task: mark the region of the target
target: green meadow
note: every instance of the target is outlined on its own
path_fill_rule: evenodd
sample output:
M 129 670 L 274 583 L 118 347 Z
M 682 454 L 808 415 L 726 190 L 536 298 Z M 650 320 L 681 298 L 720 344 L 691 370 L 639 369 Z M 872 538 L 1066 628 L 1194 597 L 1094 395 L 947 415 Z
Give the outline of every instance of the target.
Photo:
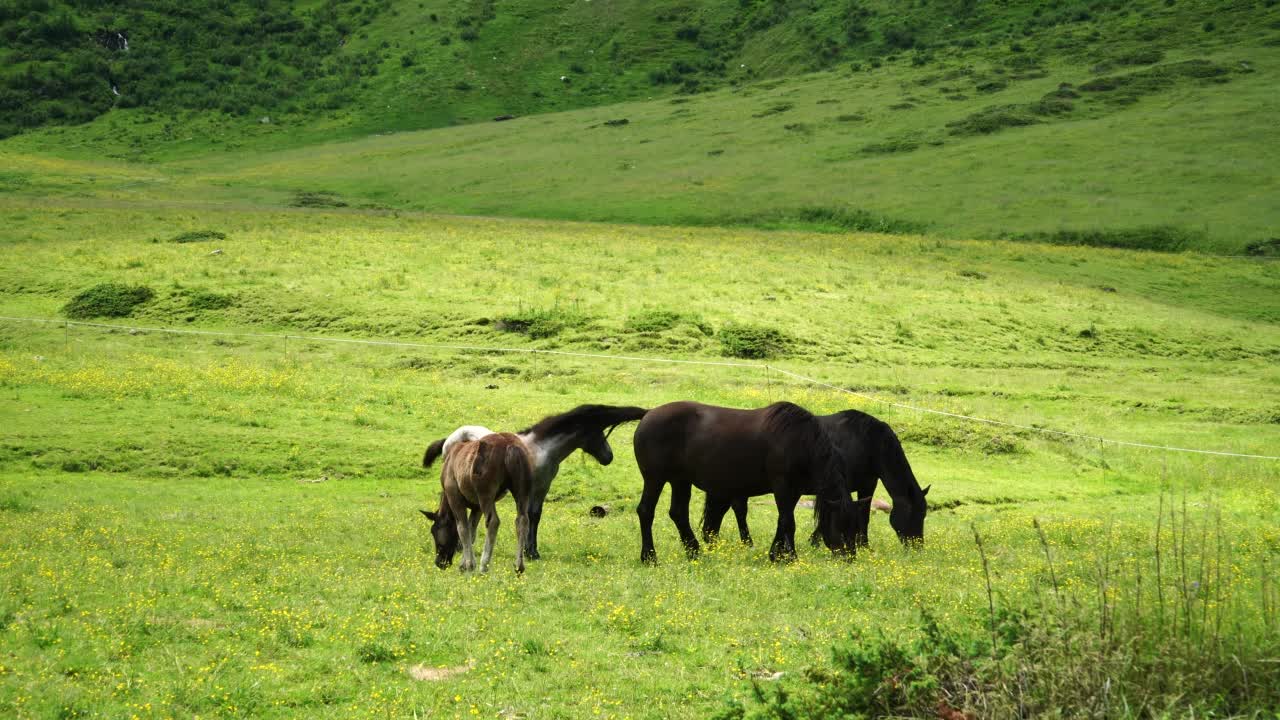
M 649 227 L 346 211 L 115 207 L 74 200 L 4 206 L 6 264 L 0 271 L 0 315 L 53 320 L 0 322 L 0 395 L 6 427 L 0 470 L 3 617 L 0 702 L 13 717 L 423 717 L 697 717 L 764 710 L 751 687 L 783 687 L 804 698 L 805 679 L 841 666 L 832 646 L 929 637 L 923 617 L 979 648 L 995 618 L 1054 605 L 1082 614 L 1079 663 L 1100 653 L 1097 613 L 1142 638 L 1197 649 L 1198 676 L 1168 660 L 1170 686 L 1128 693 L 1098 716 L 1265 715 L 1275 685 L 1202 684 L 1225 676 L 1206 657 L 1235 657 L 1253 673 L 1266 673 L 1276 644 L 1274 569 L 1280 547 L 1276 461 L 1148 450 L 977 423 L 905 409 L 909 405 L 1139 443 L 1272 456 L 1277 448 L 1277 265 L 1249 260 L 928 237 Z M 626 426 L 611 437 L 618 459 L 608 468 L 574 456 L 553 485 L 542 534 L 544 559 L 514 576 L 514 515 L 505 501 L 493 572 L 480 578 L 435 569 L 429 527 L 417 511 L 437 504 L 438 477 L 419 468 L 422 447 L 465 421 L 516 430 L 585 401 L 652 406 L 683 397 L 748 408 L 787 398 L 821 413 L 855 406 L 884 418 L 897 430 L 932 503 L 923 550 L 902 551 L 883 516 L 873 518 L 870 548 L 850 563 L 805 546 L 796 565 L 771 566 L 765 547 L 745 548 L 728 539 L 690 563 L 665 516 L 655 525 L 660 566 L 641 567 L 634 507 L 641 488 Z M 128 330 L 61 322 L 70 299 L 103 282 L 150 289 L 128 316 L 92 322 L 229 335 Z M 773 329 L 782 339 L 765 360 L 725 357 L 735 328 Z M 946 685 L 949 706 L 1001 717 L 1017 714 L 1007 693 L 964 694 Z M 1099 706 L 1066 692 L 1018 701 L 1040 713 Z M 776 513 L 762 498 L 750 510 L 756 537 L 767 537 Z M 580 352 L 641 360 L 453 349 L 446 346 Z M 973 529 L 982 537 L 993 592 L 990 603 Z M 740 363 L 732 366 L 659 363 L 644 357 Z M 325 338 L 370 339 L 383 345 L 325 342 Z M 812 377 L 835 388 L 798 381 L 781 370 Z
M 1274 2 L 1064 0 L 1050 3 L 745 0 L 561 3 L 536 0 L 111 3 L 24 0 L 0 6 L 0 718 L 940 718 L 1277 718 L 1280 694 L 1280 202 L 1279 10 Z M 583 403 L 654 406 L 681 399 L 748 408 L 788 399 L 821 414 L 857 407 L 895 428 L 930 501 L 923 548 L 903 549 L 882 514 L 872 517 L 869 547 L 850 560 L 804 544 L 791 565 L 766 559 L 776 512 L 768 497 L 751 501 L 755 548 L 726 536 L 689 561 L 665 512 L 655 521 L 658 566 L 641 566 L 635 508 L 641 488 L 627 425 L 612 434 L 613 464 L 571 456 L 552 487 L 539 538 L 543 559 L 514 574 L 514 505 L 504 500 L 493 571 L 474 577 L 437 569 L 425 510 L 439 503 L 439 474 L 421 469 L 423 447 L 465 423 L 514 432 Z

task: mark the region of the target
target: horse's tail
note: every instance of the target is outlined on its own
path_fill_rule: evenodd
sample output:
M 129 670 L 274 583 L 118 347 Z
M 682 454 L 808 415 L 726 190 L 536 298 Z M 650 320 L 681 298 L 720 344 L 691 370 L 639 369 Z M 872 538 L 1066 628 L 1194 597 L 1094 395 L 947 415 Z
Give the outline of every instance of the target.
M 430 468 L 434 461 L 441 456 L 446 439 L 442 438 L 429 444 L 426 449 L 423 457 L 422 464 L 424 468 Z

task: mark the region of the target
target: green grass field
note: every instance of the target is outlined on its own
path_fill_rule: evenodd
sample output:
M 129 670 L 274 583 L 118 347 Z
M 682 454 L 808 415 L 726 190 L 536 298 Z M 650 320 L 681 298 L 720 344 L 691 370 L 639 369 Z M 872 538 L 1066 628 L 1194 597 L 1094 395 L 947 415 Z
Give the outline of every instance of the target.
M 1273 2 L 1067 0 L 1045 3 L 750 0 L 741 2 L 358 1 L 150 4 L 26 0 L 0 7 L 0 666 L 0 718 L 797 718 L 1280 718 L 1280 268 L 1280 244 L 1280 133 L 1277 129 L 1280 11 Z M 881 514 L 872 518 L 871 547 L 849 562 L 805 545 L 790 566 L 766 560 L 776 512 L 765 497 L 750 505 L 756 548 L 725 540 L 690 562 L 663 511 L 654 524 L 659 566 L 641 566 L 635 508 L 641 487 L 627 426 L 614 433 L 612 466 L 571 456 L 552 488 L 539 540 L 544 559 L 514 575 L 514 506 L 505 500 L 493 572 L 476 578 L 437 569 L 424 509 L 437 505 L 440 476 L 420 468 L 423 446 L 466 422 L 515 431 L 582 403 L 654 406 L 681 398 L 744 408 L 790 399 L 820 414 L 858 407 L 894 427 L 931 501 L 923 549 L 904 551 Z M 110 39 L 128 25 L 130 51 Z
M 0 583 L 0 707 L 14 717 L 413 717 L 705 717 L 750 698 L 753 679 L 782 671 L 785 684 L 832 663 L 830 648 L 853 633 L 915 638 L 923 607 L 956 636 L 982 638 L 988 619 L 982 567 L 970 525 L 983 534 L 999 609 L 1043 604 L 1051 582 L 1032 519 L 1046 528 L 1062 592 L 1084 607 L 1097 607 L 1099 567 L 1113 567 L 1112 610 L 1125 619 L 1135 598 L 1155 608 L 1151 547 L 1159 507 L 1177 506 L 1190 569 L 1164 576 L 1171 611 L 1195 578 L 1214 593 L 1192 596 L 1183 617 L 1224 612 L 1228 653 L 1275 647 L 1266 570 L 1280 552 L 1277 462 L 1127 448 L 992 427 L 891 407 L 895 402 L 1137 442 L 1271 456 L 1277 447 L 1278 266 L 1265 262 L 1002 242 L 458 218 L 401 213 L 127 205 L 73 198 L 3 204 L 5 264 L 0 270 L 0 316 L 56 318 L 73 295 L 104 281 L 151 287 L 152 298 L 116 324 L 273 335 L 258 337 L 132 332 L 58 323 L 0 322 L 0 408 L 6 429 L 0 459 Z M 627 428 L 615 433 L 612 467 L 571 457 L 553 487 L 542 534 L 544 558 L 518 579 L 510 567 L 515 516 L 506 502 L 493 573 L 481 578 L 436 570 L 422 508 L 435 505 L 439 481 L 418 466 L 424 443 L 467 421 L 513 430 L 583 402 L 653 405 L 683 397 L 748 408 L 787 398 L 821 413 L 856 406 L 888 420 L 898 431 L 933 504 L 923 551 L 904 554 L 881 515 L 873 519 L 871 550 L 848 564 L 806 546 L 797 565 L 771 566 L 764 548 L 725 543 L 690 564 L 665 516 L 655 524 L 660 566 L 641 567 L 634 509 L 640 487 Z M 722 331 L 737 322 L 777 329 L 790 339 L 781 356 L 736 367 L 323 342 L 306 336 L 722 361 Z M 1224 706 L 1208 696 L 1150 698 L 1133 716 Z M 876 403 L 788 378 L 770 365 L 883 399 Z M 751 506 L 756 537 L 768 537 L 775 515 L 763 498 Z M 204 229 L 226 237 L 180 244 L 171 238 Z M 499 328 L 533 317 L 538 337 Z M 612 507 L 603 520 L 587 516 L 595 503 Z M 444 669 L 445 680 L 414 678 Z

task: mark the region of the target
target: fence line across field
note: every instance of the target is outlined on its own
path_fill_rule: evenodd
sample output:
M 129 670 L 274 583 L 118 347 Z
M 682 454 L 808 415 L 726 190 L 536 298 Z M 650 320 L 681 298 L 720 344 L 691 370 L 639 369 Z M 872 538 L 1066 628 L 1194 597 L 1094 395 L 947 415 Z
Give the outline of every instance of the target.
M 1125 441 L 1090 434 L 1062 431 L 934 409 L 897 402 L 851 390 L 769 364 L 728 361 L 696 360 L 541 349 L 442 343 L 423 343 L 285 334 L 219 331 L 124 325 L 30 317 L 0 316 L 0 320 L 61 325 L 69 330 L 72 326 L 181 335 L 224 337 L 246 337 L 287 342 L 293 340 L 310 342 L 404 348 L 561 356 L 610 361 L 746 368 L 779 374 L 790 378 L 883 405 L 999 427 L 1004 427 L 1047 435 L 1128 447 L 1214 456 L 1280 461 L 1280 456 L 1229 452 Z

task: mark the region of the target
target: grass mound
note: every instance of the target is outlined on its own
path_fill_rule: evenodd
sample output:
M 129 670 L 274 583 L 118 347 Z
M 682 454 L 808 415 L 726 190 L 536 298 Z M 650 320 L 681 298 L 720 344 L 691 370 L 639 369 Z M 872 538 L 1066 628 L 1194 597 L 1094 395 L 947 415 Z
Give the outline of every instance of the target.
M 1029 107 L 1021 105 L 1003 105 L 989 107 L 968 116 L 960 120 L 947 123 L 948 133 L 957 136 L 982 135 L 991 134 L 1007 128 L 1031 125 L 1040 121 Z
M 724 326 L 717 335 L 721 345 L 722 354 L 726 356 L 747 359 L 765 359 L 786 356 L 795 340 L 780 330 L 768 326 L 733 322 Z
M 1257 241 L 1247 244 L 1244 249 L 1245 255 L 1267 257 L 1280 257 L 1280 238 L 1272 238 L 1265 240 Z
M 1146 226 L 1126 229 L 1062 230 L 1048 232 L 1014 234 L 1013 239 L 1056 244 L 1175 252 L 1195 246 L 1203 241 L 1202 233 L 1173 226 Z
M 104 317 L 125 317 L 130 315 L 135 308 L 154 299 L 154 291 L 146 286 L 134 286 L 118 283 L 103 283 L 87 289 L 78 294 L 63 307 L 62 311 L 65 316 L 72 319 L 84 319 Z
M 723 226 L 742 226 L 769 229 L 799 229 L 823 232 L 874 232 L 890 234 L 916 234 L 926 231 L 927 224 L 904 219 L 883 216 L 865 210 L 850 208 L 810 206 L 809 207 L 789 208 L 736 216 L 722 216 L 709 224 Z
M 188 307 L 194 310 L 216 310 L 225 309 L 234 305 L 234 299 L 232 295 L 203 290 L 199 290 L 191 293 L 188 298 Z
M 547 309 L 523 309 L 511 314 L 500 316 L 494 325 L 497 329 L 507 332 L 522 334 L 534 339 L 543 339 L 553 337 L 567 329 L 584 327 L 589 321 L 589 317 L 577 311 L 558 307 Z
M 347 202 L 343 200 L 334 193 L 326 191 L 303 191 L 297 193 L 289 204 L 294 207 L 311 208 L 336 208 L 349 206 Z
M 178 243 L 188 243 L 209 241 L 226 239 L 227 235 L 222 232 L 214 230 L 198 230 L 184 232 L 170 238 L 169 242 Z

